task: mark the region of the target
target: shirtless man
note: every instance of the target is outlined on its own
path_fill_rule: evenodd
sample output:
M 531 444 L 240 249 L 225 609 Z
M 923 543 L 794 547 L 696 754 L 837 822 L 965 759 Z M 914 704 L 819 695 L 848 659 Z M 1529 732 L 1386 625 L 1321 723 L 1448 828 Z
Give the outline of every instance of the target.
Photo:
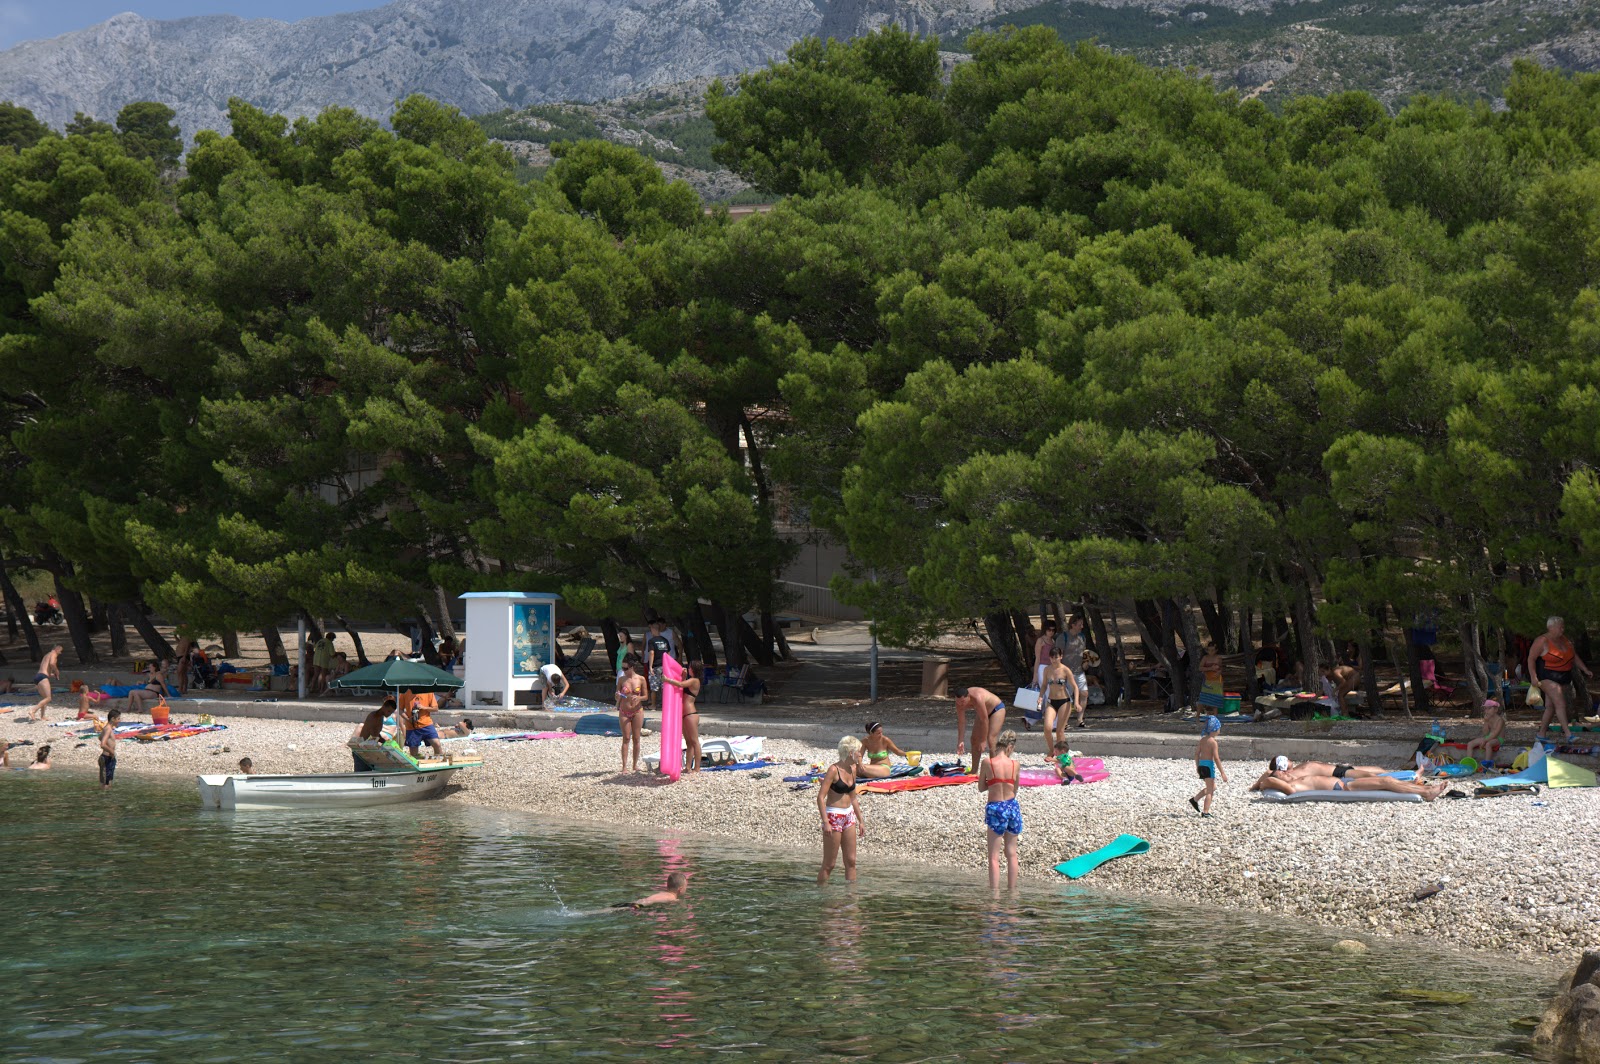
M 1333 764 L 1316 761 L 1293 762 L 1285 755 L 1278 755 L 1269 764 L 1269 771 L 1277 770 L 1283 772 L 1290 778 L 1300 778 L 1308 776 L 1331 776 L 1338 779 L 1358 779 L 1382 776 L 1389 771 L 1377 766 L 1360 766 L 1345 764 Z
M 59 679 L 59 658 L 63 648 L 58 646 L 45 653 L 40 662 L 34 681 L 40 697 L 39 701 L 28 709 L 28 719 L 43 721 L 52 696 L 51 679 Z
M 1432 786 L 1385 777 L 1355 778 L 1337 778 L 1332 775 L 1305 775 L 1292 778 L 1287 771 L 1274 768 L 1263 774 L 1251 787 L 1252 791 L 1275 791 L 1286 795 L 1312 791 L 1384 791 L 1394 793 L 1419 795 L 1431 803 L 1448 789 L 1449 783 L 1440 783 Z
M 1347 697 L 1356 688 L 1359 678 L 1358 670 L 1350 666 L 1332 663 L 1322 665 L 1322 671 L 1335 703 L 1335 707 L 1341 716 L 1349 716 L 1348 710 Z
M 685 874 L 680 872 L 673 872 L 667 877 L 665 890 L 647 896 L 622 906 L 636 909 L 654 905 L 675 903 L 683 900 L 687 887 L 687 880 Z
M 975 714 L 971 734 L 972 769 L 976 774 L 983 753 L 992 751 L 992 738 L 1000 733 L 1004 728 L 1006 708 L 1004 701 L 990 691 L 980 687 L 970 687 L 957 692 L 956 707 L 958 714 L 958 732 L 957 755 L 967 753 L 967 748 L 963 736 L 966 726 L 966 715 L 970 710 Z

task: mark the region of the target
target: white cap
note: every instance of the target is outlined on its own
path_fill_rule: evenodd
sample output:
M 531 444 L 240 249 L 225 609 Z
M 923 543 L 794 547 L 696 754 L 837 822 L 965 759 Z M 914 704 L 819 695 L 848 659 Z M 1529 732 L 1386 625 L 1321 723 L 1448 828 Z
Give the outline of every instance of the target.
M 1290 760 L 1284 755 L 1278 755 L 1273 762 L 1273 768 L 1277 771 L 1286 771 L 1290 766 Z

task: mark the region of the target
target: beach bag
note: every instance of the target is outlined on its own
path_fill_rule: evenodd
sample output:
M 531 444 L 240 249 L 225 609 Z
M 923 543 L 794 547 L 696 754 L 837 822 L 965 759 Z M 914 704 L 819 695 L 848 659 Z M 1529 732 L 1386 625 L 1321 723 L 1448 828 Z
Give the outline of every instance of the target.
M 1036 689 L 1029 687 L 1024 687 L 1017 690 L 1012 703 L 1015 707 L 1024 711 L 1040 711 L 1040 692 Z

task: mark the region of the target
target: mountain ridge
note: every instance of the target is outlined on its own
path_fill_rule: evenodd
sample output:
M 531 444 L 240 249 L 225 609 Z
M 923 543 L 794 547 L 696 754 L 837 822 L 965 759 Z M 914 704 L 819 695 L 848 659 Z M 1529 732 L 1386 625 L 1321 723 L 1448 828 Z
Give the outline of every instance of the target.
M 173 106 L 186 137 L 203 128 L 226 128 L 226 100 L 235 95 L 265 109 L 294 116 L 318 113 L 327 106 L 348 106 L 373 117 L 387 118 L 397 100 L 418 91 L 474 114 L 533 104 L 618 98 L 641 90 L 762 67 L 807 35 L 852 37 L 892 23 L 924 34 L 963 28 L 1022 5 L 1024 0 L 480 0 L 468 7 L 445 0 L 397 0 L 384 6 L 288 22 L 219 14 L 158 21 L 125 12 L 86 29 L 0 51 L 0 97 L 29 108 L 50 125 L 61 127 L 79 111 L 105 120 L 133 100 L 155 99 Z

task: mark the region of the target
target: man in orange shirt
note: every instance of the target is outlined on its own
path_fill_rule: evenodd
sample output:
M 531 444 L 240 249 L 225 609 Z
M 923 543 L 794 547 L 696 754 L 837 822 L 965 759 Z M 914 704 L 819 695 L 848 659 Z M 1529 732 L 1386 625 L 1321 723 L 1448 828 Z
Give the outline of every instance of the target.
M 398 713 L 405 730 L 404 744 L 414 758 L 422 742 L 428 742 L 436 756 L 441 758 L 446 755 L 430 712 L 437 707 L 436 698 L 431 692 L 416 694 L 408 689 L 400 696 Z

